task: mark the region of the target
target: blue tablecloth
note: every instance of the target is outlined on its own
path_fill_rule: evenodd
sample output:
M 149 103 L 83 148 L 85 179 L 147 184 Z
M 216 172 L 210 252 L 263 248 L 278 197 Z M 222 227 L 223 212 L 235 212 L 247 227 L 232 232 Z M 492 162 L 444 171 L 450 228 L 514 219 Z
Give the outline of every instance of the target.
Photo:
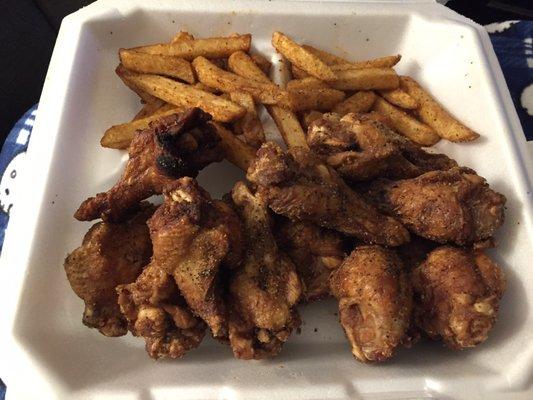
M 490 37 L 501 66 L 527 139 L 533 142 L 533 21 L 508 21 L 507 22 L 491 24 L 486 27 Z M 0 156 L 0 173 L 2 177 L 0 183 L 0 251 L 4 238 L 5 229 L 9 220 L 9 213 L 13 206 L 11 198 L 19 167 L 22 165 L 37 111 L 37 104 L 23 115 L 10 132 L 3 146 Z M 4 399 L 6 388 L 0 379 L 0 400 Z

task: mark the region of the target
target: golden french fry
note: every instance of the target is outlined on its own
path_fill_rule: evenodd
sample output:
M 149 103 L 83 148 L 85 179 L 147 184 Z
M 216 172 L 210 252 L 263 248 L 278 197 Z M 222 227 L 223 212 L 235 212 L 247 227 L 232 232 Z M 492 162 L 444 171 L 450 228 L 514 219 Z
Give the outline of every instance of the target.
M 265 141 L 265 134 L 260 120 L 258 116 L 253 98 L 249 93 L 239 92 L 232 92 L 229 94 L 232 101 L 242 106 L 246 109 L 246 113 L 243 118 L 234 123 L 235 134 L 242 135 L 246 143 L 255 148 L 259 148 Z
M 334 112 L 343 115 L 350 113 L 366 113 L 371 109 L 376 97 L 374 93 L 370 91 L 359 91 L 354 94 L 335 106 L 332 110 Z
M 399 77 L 393 69 L 389 68 L 366 68 L 364 69 L 354 69 L 337 72 L 337 80 L 329 82 L 328 83 L 330 87 L 340 90 L 362 90 L 385 89 L 394 89 L 399 87 Z
M 294 79 L 288 82 L 285 88 L 290 91 L 293 90 L 304 90 L 317 89 L 328 88 L 328 85 L 322 81 L 313 77 L 308 77 L 301 79 Z
M 311 110 L 303 113 L 301 117 L 303 127 L 307 130 L 308 130 L 311 123 L 320 118 L 324 115 L 320 112 L 315 110 Z
M 155 74 L 168 76 L 180 79 L 191 84 L 195 82 L 195 79 L 191 64 L 187 61 L 177 57 L 160 55 L 158 54 L 150 54 L 123 49 L 119 49 L 119 55 L 122 65 L 130 71 L 141 73 Z
M 301 45 L 308 51 L 320 59 L 326 64 L 330 66 L 338 64 L 349 64 L 350 61 L 338 56 L 332 54 L 326 51 L 317 48 L 313 46 L 303 44 L 305 45 Z
M 150 123 L 151 122 L 156 120 L 163 116 L 170 115 L 183 110 L 183 107 L 174 107 L 174 108 L 161 113 L 156 113 L 150 116 L 123 124 L 115 125 L 107 129 L 100 141 L 101 146 L 109 148 L 120 149 L 127 149 L 137 130 L 148 128 Z
M 133 121 L 145 118 L 151 115 L 152 115 L 164 105 L 166 104 L 165 102 L 159 99 L 157 99 L 157 100 L 151 103 L 145 103 L 141 109 L 134 117 L 132 120 Z
M 183 58 L 190 61 L 197 57 L 201 56 L 209 58 L 220 58 L 227 57 L 237 51 L 248 51 L 251 44 L 251 34 L 240 35 L 228 37 L 218 37 L 203 39 L 193 39 L 195 40 L 184 39 L 178 40 L 170 44 L 157 44 L 133 48 L 133 50 L 151 54 L 160 54 L 170 56 L 175 56 Z
M 438 142 L 441 139 L 431 127 L 419 121 L 399 108 L 389 103 L 378 95 L 373 106 L 373 110 L 385 115 L 390 121 L 390 123 L 396 131 L 414 142 L 423 146 L 431 146 Z
M 200 81 L 209 86 L 214 87 L 224 92 L 242 91 L 251 94 L 256 101 L 265 104 L 276 104 L 289 105 L 289 95 L 286 91 L 281 89 L 276 85 L 272 83 L 260 82 L 255 80 L 247 79 L 233 73 L 220 69 L 204 57 L 198 57 L 193 60 L 193 66 Z
M 265 73 L 253 60 L 250 56 L 243 52 L 239 51 L 232 54 L 228 59 L 228 66 L 229 70 L 238 75 L 244 78 L 266 83 L 271 83 L 271 82 Z
M 291 110 L 294 111 L 316 110 L 323 111 L 329 111 L 344 99 L 345 95 L 343 91 L 341 91 L 329 88 L 318 88 L 314 89 L 305 89 L 289 90 L 290 98 Z
M 455 142 L 471 141 L 478 138 L 479 134 L 464 125 L 450 114 L 426 91 L 413 79 L 409 77 L 401 76 L 401 88 L 418 102 L 418 107 L 415 112 L 419 119 L 434 129 L 439 136 L 448 140 Z
M 336 72 L 341 71 L 352 69 L 375 68 L 390 68 L 397 64 L 401 59 L 401 55 L 395 55 L 393 56 L 387 56 L 379 58 L 361 61 L 351 62 L 347 64 L 340 64 L 332 65 L 331 69 Z
M 412 97 L 404 91 L 399 88 L 398 89 L 386 90 L 380 90 L 378 93 L 390 103 L 404 109 L 416 109 L 418 105 L 417 101 Z
M 302 69 L 310 75 L 322 80 L 331 81 L 336 79 L 336 74 L 323 61 L 285 35 L 279 32 L 274 32 L 272 38 L 272 44 L 276 50 L 284 56 L 294 65 Z
M 180 31 L 172 38 L 171 43 L 172 44 L 178 42 L 182 40 L 194 40 L 194 36 L 188 32 L 184 31 Z
M 230 131 L 218 123 L 214 122 L 213 125 L 216 129 L 217 133 L 221 139 L 221 146 L 225 154 L 225 158 L 232 163 L 244 171 L 247 171 L 248 168 L 255 156 L 255 149 L 237 138 L 234 133 Z
M 310 75 L 300 68 L 294 65 L 291 65 L 291 71 L 293 78 L 298 79 L 303 79 L 309 77 L 310 77 Z
M 160 100 L 156 97 L 151 95 L 147 92 L 136 85 L 132 82 L 131 77 L 134 73 L 128 70 L 121 64 L 116 67 L 115 72 L 117 75 L 129 89 L 136 93 L 144 103 L 154 103 Z
M 258 53 L 255 53 L 250 56 L 251 58 L 254 62 L 262 71 L 264 73 L 267 75 L 269 74 L 271 66 L 271 62 L 264 56 L 263 55 Z
M 197 89 L 191 86 L 177 82 L 171 79 L 156 75 L 137 74 L 130 77 L 133 83 L 150 94 L 159 98 L 169 103 L 190 108 L 194 107 L 198 107 L 207 113 L 211 114 L 214 120 L 224 122 L 231 122 L 241 117 L 245 114 L 246 110 L 242 107 L 228 100 L 216 96 L 211 93 Z
M 216 94 L 220 93 L 220 91 L 218 89 L 210 87 L 200 82 L 198 82 L 192 86 L 194 87 L 194 88 L 208 92 Z

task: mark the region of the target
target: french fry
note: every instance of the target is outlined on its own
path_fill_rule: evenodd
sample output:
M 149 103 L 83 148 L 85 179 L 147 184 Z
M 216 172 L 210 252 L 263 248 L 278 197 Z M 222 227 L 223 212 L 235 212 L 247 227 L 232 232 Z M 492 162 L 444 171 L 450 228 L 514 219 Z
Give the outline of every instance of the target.
M 331 81 L 336 79 L 335 73 L 320 59 L 285 35 L 279 32 L 274 32 L 272 38 L 272 44 L 276 50 L 288 59 L 291 63 L 300 68 L 309 74 L 319 79 L 327 81 Z
M 137 94 L 144 103 L 154 103 L 160 100 L 156 97 L 151 95 L 147 92 L 134 84 L 131 78 L 134 73 L 128 70 L 121 64 L 116 67 L 115 72 L 117 75 L 123 82 L 127 87 Z
M 358 68 L 368 68 L 372 67 L 376 68 L 391 67 L 397 64 L 401 60 L 401 55 L 394 55 L 361 61 L 351 61 L 314 47 L 309 45 L 303 45 L 304 48 L 319 58 L 325 63 L 330 66 L 333 71 Z
M 171 43 L 172 44 L 178 42 L 182 40 L 194 40 L 194 36 L 188 32 L 184 31 L 180 31 L 172 38 Z
M 289 105 L 289 95 L 286 91 L 281 89 L 276 85 L 272 83 L 260 82 L 255 80 L 247 79 L 233 73 L 220 69 L 204 57 L 197 57 L 193 62 L 193 66 L 200 81 L 209 86 L 214 87 L 224 92 L 242 91 L 251 94 L 256 101 L 265 104 L 272 104 Z
M 282 107 L 273 105 L 271 106 L 266 106 L 267 110 L 276 124 L 281 135 L 285 141 L 285 143 L 289 143 L 294 146 L 302 146 L 308 148 L 305 135 L 296 115 L 291 111 Z M 263 82 L 270 82 L 267 76 L 256 66 L 251 58 L 243 53 L 235 57 L 230 57 L 229 62 L 229 68 L 243 78 L 254 79 Z
M 330 66 L 338 64 L 348 64 L 351 62 L 348 60 L 330 53 L 321 49 L 319 49 L 313 46 L 305 44 L 301 46 L 320 59 L 326 64 Z
M 318 110 L 321 111 L 329 111 L 336 105 L 342 101 L 345 97 L 345 95 L 343 91 L 327 88 L 316 88 L 312 89 L 305 89 L 289 90 L 291 109 L 293 111 Z
M 309 77 L 301 79 L 294 79 L 288 82 L 285 88 L 290 91 L 293 90 L 304 90 L 317 89 L 328 88 L 328 85 L 322 81 L 313 77 Z
M 242 92 L 232 92 L 229 94 L 232 101 L 242 106 L 246 109 L 246 113 L 243 118 L 234 123 L 234 128 L 236 133 L 243 136 L 246 143 L 255 148 L 259 148 L 265 141 L 265 134 L 260 120 L 257 114 L 254 101 L 250 94 Z
M 157 100 L 151 103 L 147 103 L 143 105 L 143 106 L 140 111 L 136 114 L 132 120 L 133 121 L 148 117 L 148 116 L 152 115 L 159 109 L 164 105 L 166 104 L 165 102 L 159 99 L 157 99 Z
M 373 92 L 369 91 L 359 91 L 354 94 L 335 106 L 332 110 L 334 112 L 343 115 L 350 113 L 365 113 L 369 111 L 374 103 L 376 96 Z
M 378 96 L 375 101 L 372 109 L 388 117 L 392 126 L 396 131 L 414 142 L 423 146 L 431 146 L 438 142 L 440 138 L 432 128 L 416 119 L 390 103 Z
M 363 90 L 386 89 L 396 89 L 399 85 L 399 77 L 392 68 L 366 68 L 364 69 L 354 69 L 337 72 L 337 80 L 329 82 L 328 83 L 331 87 L 340 90 Z
M 163 116 L 170 115 L 183 110 L 183 107 L 174 107 L 176 108 L 160 113 L 156 113 L 150 116 L 130 122 L 113 126 L 107 129 L 100 141 L 101 146 L 109 148 L 120 149 L 126 149 L 129 145 L 134 136 L 136 131 L 141 129 L 145 129 L 149 127 L 150 122 L 154 121 Z
M 249 51 L 251 43 L 251 34 L 247 34 L 228 37 L 218 37 L 203 39 L 193 39 L 195 40 L 185 39 L 177 40 L 170 44 L 157 44 L 133 48 L 133 50 L 151 54 L 159 54 L 180 57 L 190 61 L 197 57 L 201 56 L 209 58 L 220 58 L 227 57 L 237 51 Z
M 415 112 L 419 119 L 434 129 L 439 136 L 448 140 L 455 142 L 471 141 L 478 138 L 479 134 L 464 125 L 455 118 L 447 111 L 426 91 L 412 78 L 401 76 L 401 88 L 418 102 L 418 107 Z
M 221 93 L 220 92 L 218 89 L 210 87 L 200 82 L 198 82 L 192 86 L 194 87 L 194 88 L 208 92 L 215 94 Z
M 254 62 L 262 71 L 264 73 L 268 76 L 271 67 L 271 63 L 267 58 L 262 55 L 258 53 L 255 53 L 250 55 L 251 58 Z
M 390 103 L 404 109 L 416 109 L 418 105 L 417 101 L 412 97 L 404 91 L 399 88 L 398 89 L 386 90 L 380 90 L 378 93 Z
M 177 82 L 171 79 L 156 75 L 138 74 L 130 78 L 134 84 L 150 94 L 159 98 L 169 103 L 179 106 L 184 106 L 188 108 L 198 107 L 207 113 L 211 114 L 214 120 L 224 122 L 230 122 L 242 117 L 246 111 L 244 108 L 228 100 L 223 99 L 205 91 L 199 90 L 191 86 Z
M 307 130 L 308 130 L 311 123 L 320 118 L 324 115 L 320 112 L 315 110 L 311 110 L 303 113 L 301 117 L 303 127 Z
M 186 60 L 176 57 L 154 54 L 150 54 L 123 49 L 119 49 L 119 55 L 122 65 L 129 70 L 134 72 L 143 73 L 163 75 L 180 79 L 191 84 L 195 82 L 195 79 L 191 64 Z
M 291 65 L 291 72 L 294 79 L 303 79 L 309 77 L 310 77 L 310 75 L 300 68 L 294 65 Z
M 216 129 L 216 131 L 221 140 L 221 146 L 225 154 L 225 158 L 232 163 L 244 171 L 247 171 L 248 168 L 255 156 L 255 149 L 242 141 L 235 136 L 235 134 L 224 127 L 220 124 L 214 122 L 213 125 Z

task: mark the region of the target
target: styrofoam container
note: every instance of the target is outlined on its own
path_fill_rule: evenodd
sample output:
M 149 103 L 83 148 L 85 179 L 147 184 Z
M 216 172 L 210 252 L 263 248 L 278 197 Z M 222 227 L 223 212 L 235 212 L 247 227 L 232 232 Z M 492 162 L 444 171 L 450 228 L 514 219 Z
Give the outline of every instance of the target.
M 317 2 L 173 1 L 110 0 L 97 2 L 64 19 L 46 80 L 23 175 L 2 256 L 0 270 L 0 377 L 7 383 L 7 399 L 352 399 L 531 399 L 533 363 L 533 303 L 531 165 L 525 153 L 525 139 L 487 34 L 481 27 L 432 1 L 352 3 Z M 305 322 L 301 334 L 292 336 L 277 359 L 258 362 L 234 360 L 229 348 L 206 338 L 199 348 L 177 361 L 151 361 L 143 350 L 143 341 L 134 337 L 107 338 L 81 325 L 82 301 L 71 291 L 62 266 L 66 253 L 78 246 L 91 223 L 76 222 L 72 216 L 79 203 L 88 196 L 108 188 L 118 179 L 127 155 L 99 147 L 99 140 L 106 127 L 129 119 L 140 108 L 137 98 L 114 76 L 118 48 L 165 41 L 181 29 L 201 36 L 224 35 L 236 32 L 253 32 L 253 47 L 277 60 L 270 43 L 271 32 L 281 30 L 301 41 L 356 59 L 400 53 L 404 56 L 397 69 L 422 81 L 453 113 L 483 136 L 469 145 L 442 142 L 436 147 L 486 177 L 494 189 L 508 196 L 505 226 L 498 232 L 499 247 L 491 253 L 507 273 L 508 289 L 502 302 L 500 319 L 487 342 L 472 350 L 453 353 L 438 343 L 421 342 L 383 365 L 363 365 L 354 360 L 337 320 L 335 303 L 329 300 L 300 308 Z M 227 163 L 213 165 L 200 174 L 200 182 L 217 197 L 230 189 L 241 173 Z

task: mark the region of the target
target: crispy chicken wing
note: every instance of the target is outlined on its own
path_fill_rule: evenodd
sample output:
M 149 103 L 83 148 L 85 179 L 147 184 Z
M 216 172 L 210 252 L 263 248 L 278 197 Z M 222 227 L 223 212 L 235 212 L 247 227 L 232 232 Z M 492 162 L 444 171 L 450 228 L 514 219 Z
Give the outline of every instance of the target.
M 257 185 L 261 194 L 275 212 L 295 220 L 306 220 L 326 228 L 336 230 L 347 235 L 356 237 L 368 243 L 376 243 L 397 246 L 409 241 L 409 235 L 406 229 L 395 219 L 380 213 L 346 185 L 334 171 L 324 165 L 309 151 L 300 147 L 292 148 L 285 154 L 278 145 L 268 142 L 258 150 L 256 159 L 252 162 L 247 174 L 248 179 Z
M 307 132 L 307 141 L 311 149 L 325 158 L 327 164 L 337 170 L 343 177 L 353 181 L 369 180 L 378 176 L 383 176 L 395 179 L 412 178 L 432 170 L 446 170 L 458 165 L 454 161 L 442 154 L 432 154 L 425 151 L 404 137 L 396 133 L 380 122 L 369 116 L 350 113 L 344 116 L 334 113 L 326 114 L 312 123 Z
M 406 334 L 411 322 L 412 308 L 412 292 L 407 275 L 403 269 L 401 261 L 393 251 L 382 247 L 375 246 L 359 246 L 349 255 L 338 269 L 332 272 L 330 280 L 331 293 L 339 300 L 339 315 L 341 324 L 352 347 L 352 353 L 361 362 L 383 361 L 391 357 L 396 347 L 407 339 Z
M 433 339 L 442 339 L 447 346 L 454 349 L 461 349 L 475 346 L 485 340 L 497 317 L 499 301 L 505 289 L 505 277 L 500 267 L 482 252 L 475 252 L 447 246 L 443 246 L 431 252 L 424 263 L 411 272 L 411 279 L 415 295 L 415 320 L 418 326 Z
M 184 177 L 168 185 L 164 191 L 165 201 L 148 222 L 152 238 L 154 250 L 153 259 L 159 267 L 174 277 L 179 289 L 192 311 L 206 322 L 215 337 L 227 338 L 227 326 L 225 306 L 223 302 L 220 284 L 220 269 L 223 262 L 228 261 L 236 263 L 240 261 L 239 246 L 232 244 L 242 242 L 240 231 L 240 221 L 231 208 L 221 201 L 213 201 L 207 192 L 200 187 L 193 178 Z
M 138 204 L 138 202 L 155 194 L 161 193 L 165 185 L 177 178 L 184 176 L 196 176 L 199 170 L 213 162 L 222 161 L 222 152 L 219 147 L 219 138 L 209 122 L 210 116 L 196 107 L 186 112 L 163 117 L 148 128 L 137 133 L 131 143 L 129 150 L 129 159 L 122 177 L 108 192 L 100 193 L 84 201 L 75 213 L 75 218 L 84 221 L 100 218 L 111 220 L 118 220 L 123 217 L 124 213 Z
M 370 186 L 369 195 L 382 210 L 396 216 L 413 232 L 421 236 L 440 243 L 453 242 L 462 245 L 480 241 L 489 238 L 503 224 L 505 197 L 490 189 L 484 178 L 480 177 L 471 170 L 460 168 L 453 168 L 446 171 L 437 171 L 429 172 L 413 179 L 402 180 L 394 182 L 385 180 L 377 180 Z
M 271 223 L 266 202 L 259 196 L 251 193 L 244 183 L 238 182 L 231 193 L 236 208 L 243 222 L 245 235 L 249 244 L 242 266 L 233 273 L 229 286 L 229 304 L 230 310 L 229 333 L 230 343 L 235 356 L 244 359 L 259 359 L 277 355 L 293 329 L 300 325 L 300 321 L 295 306 L 301 295 L 302 286 L 294 265 L 288 257 L 278 249 L 271 230 Z
M 294 263 L 298 273 L 304 284 L 304 296 L 307 301 L 312 301 L 329 295 L 329 274 L 341 264 L 345 256 L 343 239 L 341 235 L 335 232 L 304 221 L 292 221 L 281 216 L 276 221 L 275 234 L 278 246 L 287 253 Z
M 156 208 L 144 202 L 138 212 L 122 223 L 99 222 L 91 227 L 84 237 L 82 245 L 67 256 L 64 266 L 68 279 L 73 290 L 85 303 L 85 310 L 83 314 L 83 323 L 89 327 L 96 328 L 103 334 L 107 336 L 120 336 L 126 334 L 127 330 L 126 321 L 120 312 L 117 302 L 116 285 L 133 282 L 141 272 L 143 267 L 149 262 L 152 251 L 148 228 L 146 222 Z

